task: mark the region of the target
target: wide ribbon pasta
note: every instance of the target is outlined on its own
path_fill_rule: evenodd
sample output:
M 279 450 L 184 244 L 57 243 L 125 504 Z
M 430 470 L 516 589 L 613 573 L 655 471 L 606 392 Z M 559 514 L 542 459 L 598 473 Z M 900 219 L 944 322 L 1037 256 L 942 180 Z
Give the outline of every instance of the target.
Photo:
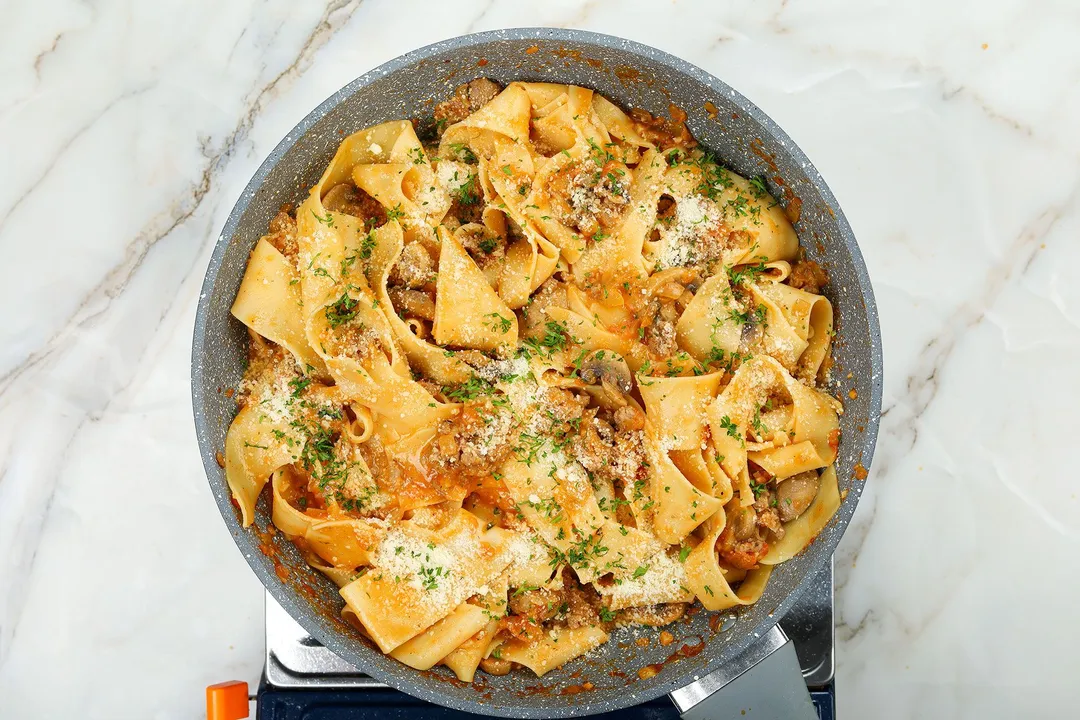
M 405 665 L 474 681 L 477 671 L 507 672 L 517 664 L 541 676 L 604 643 L 622 624 L 669 624 L 695 602 L 714 612 L 759 600 L 774 566 L 799 554 L 826 526 L 842 502 L 836 475 L 841 405 L 822 389 L 828 384 L 834 308 L 819 290 L 828 275 L 801 255 L 795 230 L 761 178 L 742 178 L 711 159 L 678 122 L 620 108 L 590 89 L 562 84 L 475 80 L 436 107 L 433 137 L 422 122 L 392 120 L 348 135 L 298 208 L 282 207 L 252 251 L 231 313 L 250 331 L 249 361 L 221 461 L 245 527 L 253 524 L 260 496 L 268 484 L 270 519 L 312 567 L 340 588 L 342 625 Z

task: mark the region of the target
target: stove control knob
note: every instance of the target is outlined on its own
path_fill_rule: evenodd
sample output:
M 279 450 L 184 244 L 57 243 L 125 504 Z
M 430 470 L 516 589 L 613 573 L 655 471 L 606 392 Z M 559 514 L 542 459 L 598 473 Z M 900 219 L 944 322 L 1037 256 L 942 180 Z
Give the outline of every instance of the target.
M 246 682 L 238 681 L 231 681 L 208 686 L 206 690 L 206 714 L 207 720 L 239 720 L 249 717 L 249 703 L 248 686 Z

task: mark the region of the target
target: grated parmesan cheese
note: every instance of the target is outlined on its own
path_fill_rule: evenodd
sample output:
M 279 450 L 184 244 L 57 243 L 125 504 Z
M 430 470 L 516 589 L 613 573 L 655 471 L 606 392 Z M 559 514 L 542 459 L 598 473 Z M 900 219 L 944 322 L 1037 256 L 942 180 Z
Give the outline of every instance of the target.
M 462 558 L 476 554 L 480 549 L 477 541 L 467 533 L 458 533 L 445 542 L 436 544 L 406 532 L 399 527 L 390 530 L 382 539 L 375 554 L 373 565 L 396 582 L 406 583 L 423 592 L 433 605 L 440 608 L 451 603 L 457 598 L 474 594 L 474 589 L 464 587 L 461 572 Z
M 686 588 L 687 578 L 683 564 L 663 550 L 641 566 L 647 569 L 637 577 L 627 576 L 618 583 L 607 586 L 596 586 L 602 596 L 610 598 L 610 608 L 617 609 L 664 603 L 688 601 L 692 599 L 692 595 Z
M 721 222 L 721 214 L 715 203 L 701 196 L 694 194 L 681 197 L 677 200 L 675 220 L 671 227 L 665 227 L 662 222 L 657 225 L 660 236 L 660 244 L 657 259 L 661 269 L 691 265 L 698 261 L 702 254 L 703 237 L 708 233 L 717 229 Z

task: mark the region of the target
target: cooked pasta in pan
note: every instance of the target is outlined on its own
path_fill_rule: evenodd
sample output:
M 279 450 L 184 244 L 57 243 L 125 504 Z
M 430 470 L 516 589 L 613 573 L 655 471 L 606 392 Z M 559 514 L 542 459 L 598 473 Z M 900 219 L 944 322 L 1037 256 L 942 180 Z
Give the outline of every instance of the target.
M 623 110 L 584 87 L 477 80 L 436 108 L 434 132 L 422 142 L 410 120 L 391 121 L 347 136 L 302 205 L 282 210 L 255 246 L 231 312 L 250 329 L 250 358 L 224 452 L 227 479 L 246 526 L 252 523 L 258 498 L 268 484 L 274 525 L 294 541 L 309 563 L 340 586 L 344 617 L 385 653 L 419 670 L 442 664 L 468 682 L 479 668 L 498 675 L 522 665 L 541 675 L 603 643 L 622 624 L 664 625 L 680 618 L 695 601 L 712 612 L 757 601 L 773 567 L 800 552 L 832 517 L 840 502 L 835 471 L 841 404 L 820 389 L 829 372 L 833 318 L 822 269 L 803 258 L 793 226 L 761 178 L 741 178 L 701 150 L 681 123 Z

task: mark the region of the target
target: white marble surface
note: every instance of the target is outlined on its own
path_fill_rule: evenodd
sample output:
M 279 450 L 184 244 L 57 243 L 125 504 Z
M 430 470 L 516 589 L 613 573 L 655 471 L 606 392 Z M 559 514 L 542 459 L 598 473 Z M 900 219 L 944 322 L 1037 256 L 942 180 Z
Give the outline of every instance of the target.
M 5 263 L 0 301 L 0 716 L 6 718 L 199 718 L 205 684 L 231 678 L 255 681 L 261 666 L 262 592 L 223 527 L 200 467 L 190 413 L 187 360 L 196 299 L 213 240 L 245 182 L 279 138 L 323 98 L 376 64 L 428 42 L 475 30 L 528 25 L 579 27 L 630 37 L 684 57 L 732 83 L 785 127 L 829 180 L 858 236 L 877 290 L 885 345 L 885 413 L 876 461 L 861 505 L 838 557 L 838 693 L 841 718 L 1041 718 L 1074 716 L 1080 620 L 1071 608 L 1080 590 L 1080 510 L 1073 467 L 1080 360 L 1080 7 L 1075 3 L 823 0 L 736 2 L 693 0 L 552 2 L 375 0 L 317 2 L 193 0 L 152 2 L 53 0 L 12 4 L 5 16 L 0 93 L 0 249 Z

